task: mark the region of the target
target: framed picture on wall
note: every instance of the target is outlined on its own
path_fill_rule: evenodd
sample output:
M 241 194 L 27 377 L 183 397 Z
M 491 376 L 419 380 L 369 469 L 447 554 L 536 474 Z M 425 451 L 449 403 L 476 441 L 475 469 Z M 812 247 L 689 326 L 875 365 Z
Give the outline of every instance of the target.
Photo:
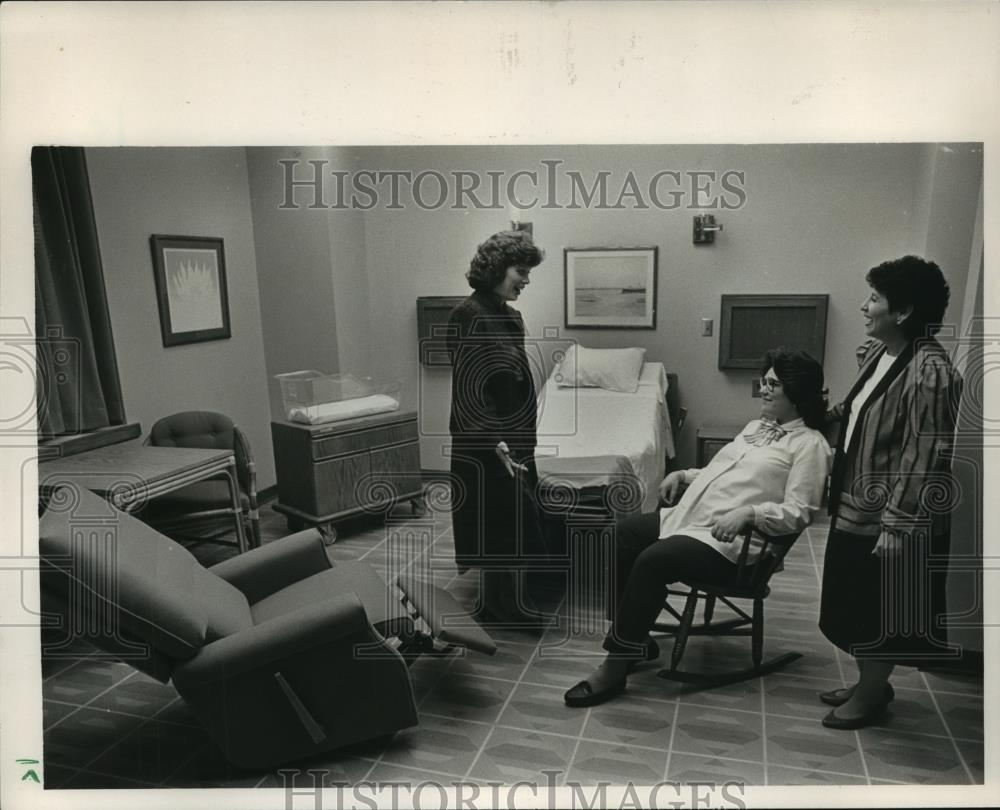
M 169 346 L 230 338 L 231 334 L 223 242 L 223 238 L 162 235 L 155 234 L 150 237 L 153 258 L 154 274 L 163 346 Z
M 634 248 L 564 248 L 565 299 L 565 324 L 567 328 L 615 328 L 656 329 L 657 266 L 658 250 L 655 246 Z

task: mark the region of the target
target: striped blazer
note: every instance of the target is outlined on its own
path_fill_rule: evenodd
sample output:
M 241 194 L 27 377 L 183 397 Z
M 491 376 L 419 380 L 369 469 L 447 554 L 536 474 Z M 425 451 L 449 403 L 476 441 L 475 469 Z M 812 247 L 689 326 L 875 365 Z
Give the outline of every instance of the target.
M 829 413 L 841 421 L 830 481 L 829 512 L 836 517 L 836 529 L 862 535 L 879 535 L 883 529 L 908 532 L 923 524 L 936 535 L 948 532 L 950 513 L 960 496 L 951 473 L 951 450 L 962 383 L 944 348 L 933 337 L 915 340 L 901 353 L 861 407 L 849 447 L 845 445 L 846 426 L 854 398 L 874 370 L 886 347 L 879 341 L 870 339 L 858 349 L 859 375 L 844 401 Z

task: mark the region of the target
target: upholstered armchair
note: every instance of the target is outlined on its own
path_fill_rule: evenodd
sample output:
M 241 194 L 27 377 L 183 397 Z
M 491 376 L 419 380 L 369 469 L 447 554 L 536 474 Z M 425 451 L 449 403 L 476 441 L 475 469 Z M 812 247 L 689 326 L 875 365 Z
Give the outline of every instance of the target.
M 40 519 L 42 612 L 60 616 L 67 633 L 83 634 L 96 645 L 166 683 L 171 681 L 230 761 L 244 767 L 271 767 L 318 752 L 391 733 L 418 723 L 406 661 L 386 637 L 410 633 L 412 621 L 376 573 L 364 562 L 331 565 L 318 532 L 307 529 L 206 569 L 188 551 L 139 520 L 117 510 L 89 490 L 56 489 Z
M 185 411 L 161 418 L 152 427 L 145 444 L 154 446 L 233 450 L 236 463 L 236 474 L 240 492 L 241 516 L 252 548 L 260 545 L 259 509 L 257 500 L 255 463 L 249 441 L 241 429 L 226 415 L 209 411 Z M 144 521 L 166 533 L 209 530 L 220 527 L 224 529 L 232 526 L 233 508 L 228 486 L 222 478 L 195 483 L 176 491 L 157 497 L 144 507 L 141 516 Z

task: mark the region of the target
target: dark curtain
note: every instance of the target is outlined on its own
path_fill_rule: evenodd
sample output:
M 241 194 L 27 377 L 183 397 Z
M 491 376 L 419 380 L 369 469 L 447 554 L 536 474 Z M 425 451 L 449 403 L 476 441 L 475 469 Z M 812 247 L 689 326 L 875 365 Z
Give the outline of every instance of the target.
M 34 147 L 31 156 L 32 169 L 35 264 L 38 418 L 40 438 L 82 432 L 125 423 L 125 418 L 84 151 L 78 147 Z

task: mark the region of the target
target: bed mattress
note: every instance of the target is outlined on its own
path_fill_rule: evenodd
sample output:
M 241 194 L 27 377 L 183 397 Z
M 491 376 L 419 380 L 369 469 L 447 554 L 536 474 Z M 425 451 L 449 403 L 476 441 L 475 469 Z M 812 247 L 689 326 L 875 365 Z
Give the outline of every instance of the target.
M 674 446 L 666 406 L 667 378 L 663 364 L 650 362 L 643 365 L 636 393 L 619 393 L 597 388 L 562 388 L 550 377 L 543 388 L 539 403 L 537 465 L 540 476 L 565 473 L 570 458 L 591 459 L 604 456 L 625 456 L 644 490 L 642 511 L 652 511 L 657 505 L 657 488 L 663 477 L 666 457 L 674 457 Z M 547 465 L 548 459 L 559 459 L 558 463 Z

